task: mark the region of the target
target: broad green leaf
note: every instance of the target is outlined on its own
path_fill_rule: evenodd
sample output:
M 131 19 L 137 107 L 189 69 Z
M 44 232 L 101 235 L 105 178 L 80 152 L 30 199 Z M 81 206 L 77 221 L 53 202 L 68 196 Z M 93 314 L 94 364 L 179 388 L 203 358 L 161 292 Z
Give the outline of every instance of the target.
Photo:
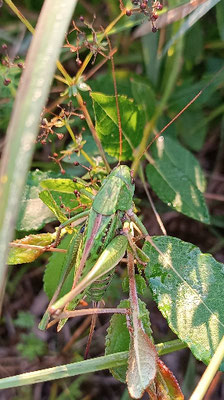
M 195 151 L 199 151 L 202 147 L 204 143 L 206 137 L 207 131 L 207 122 L 204 114 L 202 110 L 186 110 L 189 112 L 184 112 L 180 119 L 177 120 L 176 123 L 177 128 L 180 139 L 188 148 Z
M 39 195 L 39 196 L 42 201 L 50 210 L 62 224 L 64 222 L 68 219 L 67 218 L 60 208 L 59 206 L 54 199 L 50 191 L 46 190 L 43 190 Z
M 65 214 L 69 215 L 72 213 L 78 213 L 82 211 L 87 207 L 91 206 L 92 200 L 86 196 L 93 196 L 93 192 L 92 189 L 83 183 L 78 182 L 74 182 L 70 179 L 48 179 L 42 181 L 41 185 L 45 190 L 40 193 L 40 197 L 43 202 L 49 207 L 52 212 L 56 215 L 60 222 L 64 222 L 67 218 Z M 75 195 L 75 191 L 77 191 L 78 195 Z M 82 189 L 84 192 L 83 194 Z
M 159 250 L 159 253 L 150 243 L 146 243 L 143 248 L 150 259 L 146 269 L 146 275 L 155 300 L 158 304 L 159 309 L 167 320 L 170 327 L 177 335 L 180 339 L 188 345 L 196 358 L 208 364 L 218 345 L 224 334 L 224 299 L 223 295 L 224 279 L 224 265 L 218 262 L 210 254 L 202 254 L 199 248 L 190 243 L 185 242 L 173 237 L 154 237 L 152 240 Z M 221 370 L 224 370 L 224 361 L 221 366 Z
M 153 162 L 146 167 L 147 179 L 159 198 L 171 207 L 180 212 L 190 217 L 205 223 L 209 223 L 209 215 L 202 192 L 205 190 L 205 179 L 198 162 L 193 156 L 193 155 L 174 140 L 168 137 L 160 137 L 152 148 Z
M 25 263 L 29 263 L 35 260 L 43 253 L 43 249 L 36 249 L 20 247 L 11 247 L 9 253 L 8 259 L 8 263 L 9 265 L 13 265 Z M 48 233 L 44 233 L 42 234 L 31 235 L 24 237 L 24 238 L 13 241 L 14 244 L 41 246 L 47 246 L 51 244 L 54 240 L 55 238 L 55 234 Z
M 155 99 L 155 95 L 151 87 L 147 82 L 143 82 L 138 80 L 134 78 L 131 78 L 131 84 L 132 92 L 135 102 L 141 106 L 144 111 L 146 120 L 149 121 L 153 115 L 155 111 L 156 103 Z
M 99 74 L 99 75 L 95 77 L 95 79 L 89 81 L 93 92 L 99 92 L 103 89 L 103 93 L 106 95 L 114 96 L 114 87 L 113 78 L 111 73 L 106 73 L 104 74 Z M 119 70 L 115 73 L 117 85 L 117 88 L 119 95 L 124 95 L 130 98 L 132 97 L 132 92 L 130 84 L 130 78 L 136 75 L 132 73 L 128 70 Z
M 137 84 L 144 85 L 148 88 L 148 87 L 152 90 L 149 79 L 145 76 L 139 75 L 129 70 L 125 69 L 120 69 L 115 72 L 117 86 L 117 90 L 120 95 L 124 95 L 131 99 L 134 98 L 133 87 L 129 83 L 133 81 Z M 103 89 L 103 93 L 106 95 L 114 96 L 114 84 L 112 75 L 109 71 L 109 73 L 102 73 L 95 77 L 95 79 L 89 81 L 93 92 L 99 92 Z M 154 93 L 150 94 L 150 98 L 153 97 Z
M 119 136 L 118 121 L 115 96 L 107 96 L 101 93 L 92 92 L 91 96 L 93 100 L 96 123 L 96 129 L 103 146 L 109 155 L 119 158 L 119 147 L 120 143 Z M 118 96 L 120 115 L 121 115 L 122 135 L 123 142 L 122 147 L 122 160 L 129 160 L 133 158 L 133 149 L 137 147 L 141 141 L 144 124 L 144 119 L 142 113 L 136 104 L 130 99 L 124 96 Z
M 75 189 L 76 190 L 80 192 L 83 189 L 90 193 L 91 196 L 92 194 L 92 188 L 83 182 L 78 182 L 80 181 L 74 182 L 73 180 L 69 179 L 46 179 L 41 182 L 41 184 L 42 188 L 57 192 L 64 193 L 74 194 Z M 82 200 L 85 201 L 85 199 Z
M 137 326 L 133 326 L 133 334 L 131 337 L 131 342 L 130 346 L 129 355 L 127 375 L 127 384 L 129 393 L 132 398 L 137 399 L 141 398 L 147 388 L 154 380 L 156 375 L 157 367 L 157 355 L 156 350 L 152 342 L 144 331 L 143 327 Z
M 24 189 L 20 205 L 20 208 L 17 223 L 17 230 L 23 230 L 27 231 L 34 230 L 38 230 L 42 228 L 45 224 L 55 219 L 53 215 L 50 210 L 46 207 L 40 199 L 39 194 L 41 190 L 41 181 L 49 177 L 53 173 L 42 172 L 38 170 L 34 170 L 36 171 L 29 172 L 26 185 Z
M 135 280 L 137 292 L 138 294 L 143 295 L 147 287 L 144 277 L 139 274 L 135 276 Z M 122 290 L 125 292 L 129 292 L 129 278 L 127 277 L 125 277 L 122 282 Z
M 63 266 L 65 266 L 64 262 L 66 257 L 66 253 L 53 253 L 50 258 L 45 270 L 44 277 L 44 290 L 48 297 L 51 299 L 60 281 L 60 279 L 63 273 Z M 74 271 L 70 271 L 70 272 L 64 284 L 60 293 L 60 296 L 62 296 L 70 290 L 72 286 L 74 275 Z M 68 249 L 69 244 L 71 240 L 72 236 L 71 234 L 67 234 L 62 240 L 58 248 L 64 249 Z
M 129 350 L 130 342 L 130 337 L 129 332 L 127 326 L 126 319 L 125 315 L 121 314 L 114 314 L 111 319 L 106 339 L 106 346 L 105 353 L 106 355 L 120 352 Z M 146 307 L 145 303 L 139 300 L 139 305 L 140 315 L 139 317 L 143 324 L 144 330 L 152 341 L 152 334 L 149 316 L 149 313 Z M 112 369 L 111 372 L 115 378 L 122 382 L 126 382 L 126 378 L 127 364 L 117 368 Z M 130 304 L 128 300 L 122 300 L 117 308 L 129 308 Z

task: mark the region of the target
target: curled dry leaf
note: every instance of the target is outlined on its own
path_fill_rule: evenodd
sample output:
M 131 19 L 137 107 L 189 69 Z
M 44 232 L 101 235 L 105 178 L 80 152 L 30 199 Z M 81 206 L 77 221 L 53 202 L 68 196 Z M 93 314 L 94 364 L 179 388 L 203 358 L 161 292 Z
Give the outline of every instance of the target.
M 37 235 L 32 234 L 21 239 L 16 240 L 11 243 L 11 247 L 8 258 L 8 264 L 13 265 L 25 263 L 29 263 L 35 260 L 45 251 L 45 247 L 51 244 L 55 238 L 54 234 L 48 233 L 44 233 L 40 234 L 35 234 Z
M 156 385 L 156 390 L 157 400 L 184 400 L 184 396 L 174 375 L 173 374 L 165 364 L 159 359 L 158 360 L 157 368 L 157 373 L 155 381 Z

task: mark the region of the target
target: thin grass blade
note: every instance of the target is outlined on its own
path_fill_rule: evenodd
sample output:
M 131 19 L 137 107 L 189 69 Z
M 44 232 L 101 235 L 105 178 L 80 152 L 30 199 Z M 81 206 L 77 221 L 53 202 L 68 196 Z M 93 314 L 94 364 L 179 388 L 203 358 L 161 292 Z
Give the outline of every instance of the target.
M 7 132 L 6 140 L 6 144 L 2 158 L 0 174 L 0 278 L 1 285 L 0 288 L 0 304 L 2 301 L 7 271 L 5 266 L 8 249 L 8 243 L 12 239 L 14 227 L 16 222 L 19 204 L 27 173 L 32 156 L 41 113 L 46 101 L 54 72 L 58 55 L 64 39 L 65 33 L 77 2 L 77 0 L 53 0 L 46 0 L 42 9 L 28 54 L 26 61 L 26 67 L 22 76 L 17 94 L 11 119 Z

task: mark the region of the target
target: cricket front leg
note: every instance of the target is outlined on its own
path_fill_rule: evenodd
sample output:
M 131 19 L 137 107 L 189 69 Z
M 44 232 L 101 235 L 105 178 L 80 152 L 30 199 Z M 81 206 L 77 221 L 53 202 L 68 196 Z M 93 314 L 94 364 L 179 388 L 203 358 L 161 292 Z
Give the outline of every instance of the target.
M 83 223 L 87 218 L 89 214 L 89 210 L 88 210 L 74 216 L 58 226 L 56 233 L 56 237 L 54 242 L 49 246 L 47 247 L 57 247 L 60 242 L 62 229 L 66 228 L 67 226 L 72 224 L 73 223 L 74 223 L 73 226 L 77 226 Z
M 89 272 L 77 285 L 77 286 L 51 306 L 50 310 L 51 314 L 59 314 L 65 305 L 74 299 L 74 298 L 98 279 L 113 269 L 121 260 L 124 256 L 128 245 L 128 240 L 126 236 L 122 235 L 118 235 L 111 241 L 102 253 L 97 261 L 93 267 Z
M 50 314 L 49 309 L 50 309 L 52 304 L 56 301 L 58 296 L 67 277 L 73 267 L 74 266 L 77 255 L 78 248 L 82 238 L 82 233 L 77 233 L 79 234 L 74 234 L 69 244 L 64 263 L 62 267 L 62 275 L 59 282 L 57 287 L 49 304 L 39 324 L 39 329 L 43 330 L 47 328 L 46 327 L 48 323 L 50 318 Z
M 138 229 L 140 234 L 144 235 L 142 236 L 147 236 L 148 234 L 148 232 L 144 225 L 138 217 L 133 211 L 134 210 L 130 209 L 126 212 L 127 215 L 130 219 L 135 225 Z
M 136 245 L 134 239 L 135 239 L 132 232 L 131 226 L 129 221 L 125 221 L 125 222 L 123 226 L 123 231 L 128 240 L 129 244 L 130 247 L 132 251 L 137 262 L 144 267 L 146 266 L 149 261 L 149 257 Z M 143 238 L 147 235 L 143 234 L 142 233 L 141 238 Z

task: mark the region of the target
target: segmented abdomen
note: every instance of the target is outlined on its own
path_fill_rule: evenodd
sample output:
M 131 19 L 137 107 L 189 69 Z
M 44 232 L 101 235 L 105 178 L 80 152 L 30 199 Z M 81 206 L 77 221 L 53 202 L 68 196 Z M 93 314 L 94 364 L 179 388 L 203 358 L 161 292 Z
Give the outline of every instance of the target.
M 97 302 L 101 300 L 103 298 L 104 294 L 112 279 L 114 274 L 114 269 L 107 274 L 103 276 L 99 279 L 95 281 L 87 291 L 87 295 L 89 296 L 91 300 Z

